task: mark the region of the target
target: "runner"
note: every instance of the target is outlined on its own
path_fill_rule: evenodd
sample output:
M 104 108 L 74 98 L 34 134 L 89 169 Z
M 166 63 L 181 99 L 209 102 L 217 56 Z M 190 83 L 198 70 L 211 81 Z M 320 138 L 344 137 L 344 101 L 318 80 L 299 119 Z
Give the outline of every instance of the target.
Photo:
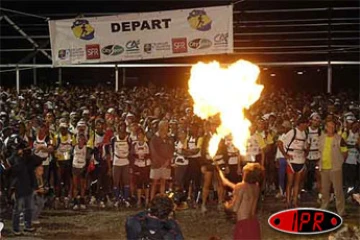
M 72 185 L 71 180 L 71 168 L 72 164 L 71 159 L 71 154 L 73 147 L 73 142 L 71 134 L 68 131 L 68 126 L 66 122 L 59 123 L 59 134 L 57 134 L 53 140 L 57 167 L 57 183 L 56 192 L 55 207 L 58 208 L 60 201 L 63 201 L 65 208 L 69 208 L 69 201 L 71 186 Z
M 305 131 L 307 127 L 308 121 L 305 117 L 300 117 L 297 121 L 297 125 L 294 129 L 290 130 L 280 142 L 278 147 L 287 160 L 287 178 L 286 199 L 287 197 L 286 206 L 287 208 L 298 207 L 298 195 L 300 191 L 300 184 L 303 177 L 305 166 L 306 146 L 306 141 L 307 137 Z
M 113 169 L 112 173 L 113 177 L 113 187 L 115 199 L 114 207 L 118 208 L 120 203 L 124 203 L 126 207 L 130 207 L 130 159 L 129 161 L 130 149 L 131 144 L 130 141 L 129 136 L 126 131 L 126 125 L 124 121 L 119 123 L 117 130 L 117 134 L 112 138 L 111 143 L 111 147 L 113 154 Z
M 73 186 L 72 190 L 73 190 L 72 194 L 73 206 L 74 204 L 73 210 L 79 210 L 77 209 L 86 210 L 85 200 L 86 180 L 86 175 L 87 167 L 89 163 L 90 153 L 91 150 L 86 147 L 87 140 L 85 135 L 81 134 L 78 137 L 78 143 L 74 146 L 73 153 L 72 173 L 73 177 Z M 80 197 L 78 197 L 79 191 L 80 193 Z
M 150 150 L 147 142 L 145 139 L 145 133 L 140 127 L 137 131 L 137 137 L 138 141 L 132 143 L 131 154 L 133 161 L 133 171 L 135 179 L 135 183 L 137 187 L 137 207 L 140 208 L 142 203 L 141 201 L 143 192 L 144 190 L 145 198 L 145 207 L 147 207 L 149 203 L 150 174 L 151 159 L 150 158 Z

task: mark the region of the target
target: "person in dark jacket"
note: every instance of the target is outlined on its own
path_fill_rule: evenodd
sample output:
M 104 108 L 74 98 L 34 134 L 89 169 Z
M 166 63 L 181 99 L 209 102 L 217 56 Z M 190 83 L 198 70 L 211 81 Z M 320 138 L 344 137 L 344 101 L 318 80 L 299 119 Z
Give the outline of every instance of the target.
M 166 195 L 156 195 L 150 203 L 148 210 L 129 217 L 127 218 L 125 227 L 128 240 L 147 239 L 154 239 L 158 240 L 162 239 L 167 240 L 184 240 L 179 224 L 174 219 L 170 218 L 171 213 L 173 213 L 175 206 L 171 198 Z
M 168 122 L 163 120 L 159 124 L 159 128 L 156 134 L 152 138 L 150 142 L 151 166 L 150 175 L 150 179 L 152 179 L 150 199 L 153 199 L 156 193 L 158 183 L 160 182 L 160 194 L 165 194 L 166 180 L 170 179 L 171 175 L 171 171 L 170 167 L 171 161 L 173 157 L 174 151 L 174 144 L 168 136 L 168 132 L 169 126 Z
M 15 204 L 13 209 L 12 224 L 13 231 L 16 237 L 22 235 L 20 231 L 20 214 L 23 210 L 24 214 L 25 225 L 24 232 L 32 232 L 36 230 L 32 226 L 32 214 L 33 194 L 35 186 L 35 175 L 34 171 L 36 167 L 41 164 L 32 157 L 24 152 L 27 147 L 21 139 L 19 135 L 14 134 L 8 139 L 7 146 L 11 153 L 8 159 L 12 169 L 13 181 L 13 185 L 15 189 Z

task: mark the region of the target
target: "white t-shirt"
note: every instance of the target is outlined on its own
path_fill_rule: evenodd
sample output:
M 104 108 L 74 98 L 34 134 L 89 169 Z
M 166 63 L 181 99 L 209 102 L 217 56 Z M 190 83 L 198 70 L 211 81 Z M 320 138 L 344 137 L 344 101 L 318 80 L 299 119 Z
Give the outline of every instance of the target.
M 296 129 L 296 134 L 295 139 L 294 137 L 294 129 L 291 129 L 285 136 L 282 140 L 286 152 L 294 158 L 290 160 L 290 163 L 301 164 L 305 163 L 305 157 L 306 139 L 307 139 L 305 131 L 300 131 L 297 127 Z M 294 138 L 294 140 L 291 143 L 291 141 Z

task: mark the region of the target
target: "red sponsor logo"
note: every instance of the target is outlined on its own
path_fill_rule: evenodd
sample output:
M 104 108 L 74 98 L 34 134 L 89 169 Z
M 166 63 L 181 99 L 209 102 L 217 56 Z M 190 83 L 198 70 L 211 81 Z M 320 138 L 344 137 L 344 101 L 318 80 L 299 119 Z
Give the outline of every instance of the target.
M 173 53 L 184 53 L 188 52 L 187 45 L 187 39 L 185 38 L 175 38 L 173 39 L 172 40 L 172 45 Z
M 99 44 L 93 44 L 89 45 L 86 45 L 86 59 L 90 60 L 93 59 L 100 59 L 100 48 Z

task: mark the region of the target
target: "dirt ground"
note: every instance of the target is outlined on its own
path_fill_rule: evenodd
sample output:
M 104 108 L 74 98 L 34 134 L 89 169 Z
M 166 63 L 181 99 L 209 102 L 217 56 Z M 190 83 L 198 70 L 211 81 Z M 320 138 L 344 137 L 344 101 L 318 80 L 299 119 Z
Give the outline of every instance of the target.
M 109 209 L 104 211 L 100 211 L 95 209 L 90 209 L 82 212 L 78 211 L 64 210 L 59 211 L 51 210 L 44 211 L 41 223 L 38 227 L 36 233 L 30 234 L 20 238 L 15 238 L 11 232 L 11 223 L 10 219 L 6 219 L 5 224 L 5 228 L 2 233 L 3 238 L 20 239 L 126 239 L 124 225 L 126 216 L 136 213 L 139 210 L 127 210 L 123 209 L 119 210 Z M 234 221 L 225 214 L 216 210 L 215 207 L 209 208 L 209 212 L 204 215 L 199 210 L 191 209 L 176 212 L 176 217 L 180 224 L 185 239 L 206 240 L 213 236 L 217 236 L 224 240 L 231 239 L 234 225 Z M 268 197 L 259 205 L 258 217 L 261 223 L 262 239 L 329 239 L 329 234 L 310 236 L 295 236 L 278 232 L 270 228 L 267 222 L 269 216 L 274 213 L 283 209 L 283 202 L 273 197 Z M 353 204 L 347 204 L 348 217 L 344 219 L 344 223 L 352 226 L 356 226 L 360 228 L 360 207 Z M 302 207 L 317 207 L 314 201 L 303 200 Z M 333 204 L 330 210 L 335 211 Z M 353 236 L 346 239 L 356 239 Z

